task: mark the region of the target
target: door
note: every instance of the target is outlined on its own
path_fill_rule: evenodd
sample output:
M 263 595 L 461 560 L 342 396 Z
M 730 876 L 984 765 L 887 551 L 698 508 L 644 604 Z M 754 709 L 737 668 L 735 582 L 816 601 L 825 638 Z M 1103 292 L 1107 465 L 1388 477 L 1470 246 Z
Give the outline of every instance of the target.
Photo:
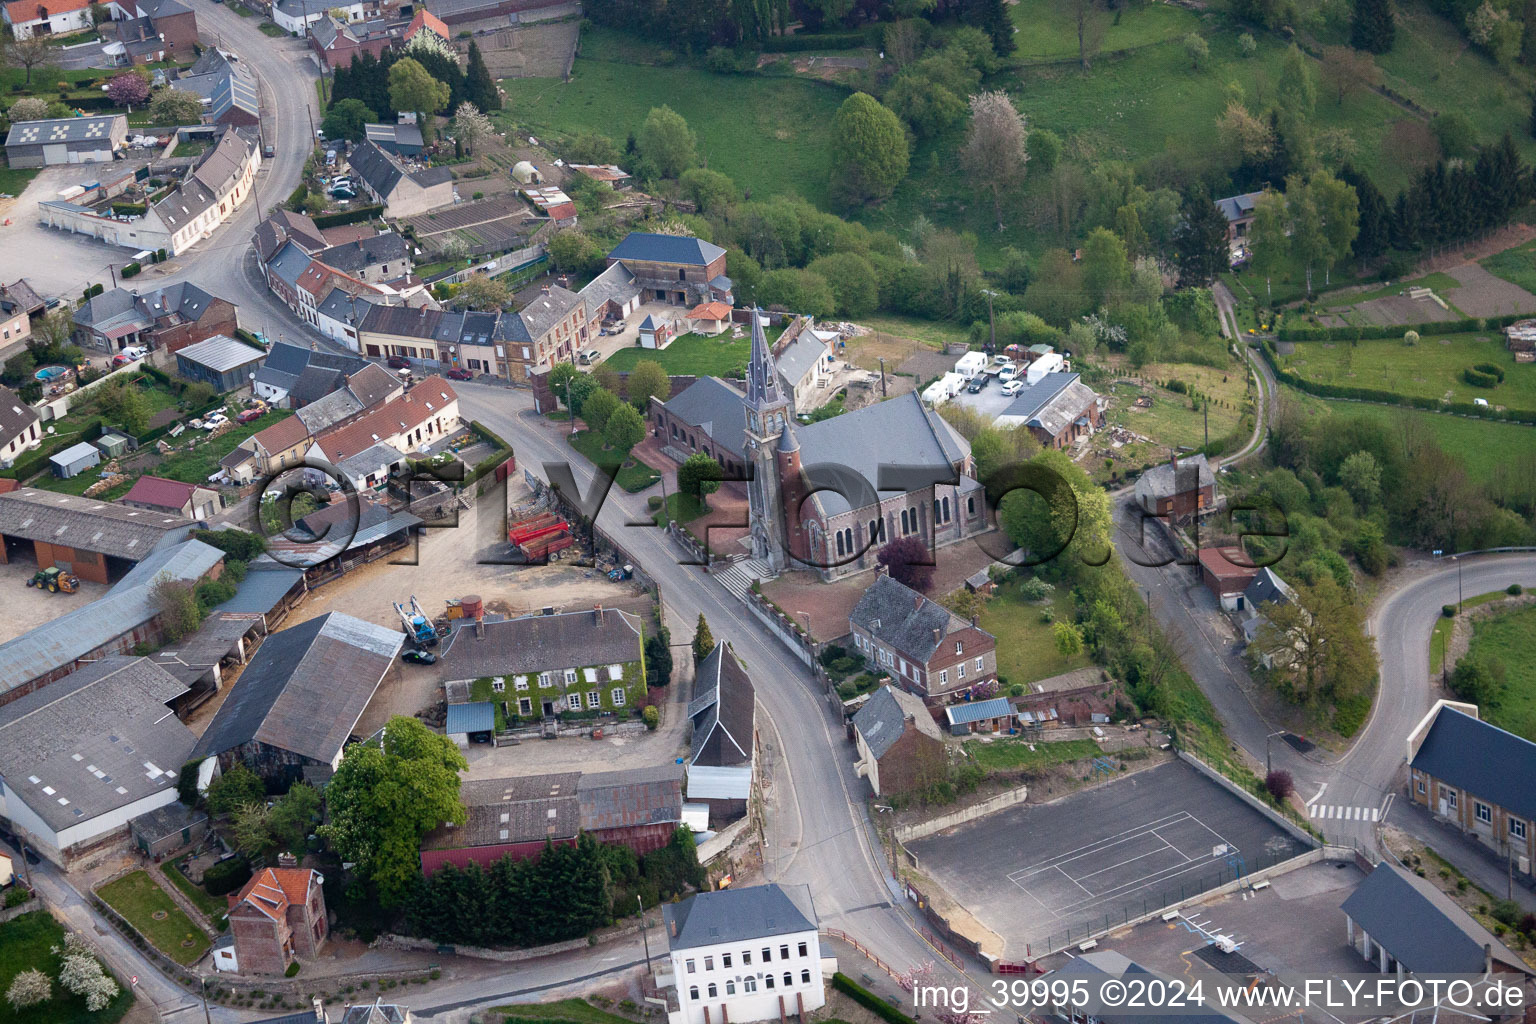
M 44 163 L 48 165 L 63 164 L 70 162 L 68 148 L 65 144 L 50 144 L 43 147 Z
M 544 717 L 551 717 L 555 714 L 553 702 L 547 699 L 542 702 L 542 713 Z

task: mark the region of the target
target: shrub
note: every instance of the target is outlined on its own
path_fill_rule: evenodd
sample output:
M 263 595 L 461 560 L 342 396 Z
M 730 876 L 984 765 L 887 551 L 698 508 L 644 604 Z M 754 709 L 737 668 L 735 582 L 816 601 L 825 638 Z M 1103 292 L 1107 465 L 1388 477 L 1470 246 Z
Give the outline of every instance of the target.
M 31 899 L 31 893 L 24 889 L 18 887 L 13 889 L 7 893 L 4 902 L 5 909 L 9 909 L 20 905 Z
M 648 705 L 643 708 L 642 717 L 647 729 L 654 730 L 659 726 L 659 709 L 654 705 Z
M 1512 928 L 1519 922 L 1524 912 L 1518 903 L 1508 898 L 1494 901 L 1491 911 L 1491 916 L 1497 921 Z
M 1448 604 L 1443 606 L 1442 607 L 1442 615 L 1447 618 L 1453 618 L 1456 614 L 1456 606 Z
M 1492 376 L 1501 384 L 1505 378 L 1505 373 L 1503 369 L 1495 364 L 1487 363 L 1474 364 L 1472 369 L 1478 372 Z
M 1512 583 L 1505 592 L 1511 596 L 1519 596 L 1524 591 L 1521 585 L 1517 583 Z
M 1289 772 L 1284 770 L 1271 770 L 1264 779 L 1264 787 L 1275 800 L 1283 801 L 1295 792 L 1294 779 Z
M 300 970 L 300 965 L 299 961 L 295 960 L 289 964 L 284 973 L 285 977 L 291 978 L 297 975 Z
M 206 870 L 203 877 L 203 886 L 211 896 L 221 896 L 238 889 L 248 881 L 251 875 L 249 864 L 244 858 L 234 857 L 215 864 Z
M 865 988 L 843 973 L 839 972 L 833 976 L 833 987 L 842 992 L 889 1024 L 911 1024 L 912 1019 L 898 1009 Z
M 141 264 L 137 262 L 130 262 L 121 268 L 121 276 L 125 279 L 135 276 L 141 271 Z
M 1499 382 L 1498 378 L 1493 375 L 1471 367 L 1464 369 L 1462 375 L 1465 382 L 1471 386 L 1488 389 L 1494 388 Z

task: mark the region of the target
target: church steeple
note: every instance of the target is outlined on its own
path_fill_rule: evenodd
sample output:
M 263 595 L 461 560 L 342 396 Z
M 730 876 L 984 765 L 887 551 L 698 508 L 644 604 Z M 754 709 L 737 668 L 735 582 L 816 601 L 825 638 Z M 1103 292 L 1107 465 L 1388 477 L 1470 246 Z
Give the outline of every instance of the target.
M 759 408 L 783 404 L 775 361 L 763 329 L 761 311 L 755 306 L 752 310 L 752 335 L 747 384 L 747 398 L 749 407 Z
M 761 311 L 754 307 L 752 311 L 752 342 L 747 377 L 747 392 L 744 407 L 747 456 L 752 466 L 752 476 L 748 485 L 750 538 L 753 558 L 766 562 L 775 573 L 784 569 L 788 562 L 780 465 L 774 441 L 786 437 L 794 444 L 789 421 L 789 402 L 781 388 L 774 359 L 763 329 Z

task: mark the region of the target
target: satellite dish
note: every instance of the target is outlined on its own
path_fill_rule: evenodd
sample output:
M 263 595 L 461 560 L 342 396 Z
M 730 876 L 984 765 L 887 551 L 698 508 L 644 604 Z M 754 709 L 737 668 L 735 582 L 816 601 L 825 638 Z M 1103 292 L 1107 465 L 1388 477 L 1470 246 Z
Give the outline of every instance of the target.
M 47 429 L 47 433 L 51 435 L 55 433 L 56 429 L 54 426 L 49 426 Z

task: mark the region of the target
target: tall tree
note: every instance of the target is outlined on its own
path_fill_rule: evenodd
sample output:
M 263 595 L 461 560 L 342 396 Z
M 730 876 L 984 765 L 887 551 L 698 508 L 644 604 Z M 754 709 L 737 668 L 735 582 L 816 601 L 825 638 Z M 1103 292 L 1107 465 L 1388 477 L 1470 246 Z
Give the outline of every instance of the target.
M 1288 113 L 1309 119 L 1314 112 L 1316 100 L 1316 88 L 1307 57 L 1294 42 L 1285 54 L 1281 76 L 1277 85 L 1277 93 L 1281 105 Z
M 1181 285 L 1203 285 L 1228 268 L 1227 222 L 1208 192 L 1202 188 L 1193 188 L 1186 193 L 1182 207 L 1183 218 L 1175 232 L 1176 261 Z
M 1395 16 L 1392 0 L 1355 0 L 1351 23 L 1351 46 L 1377 55 L 1390 51 L 1395 40 Z
M 23 67 L 25 71 L 25 87 L 30 88 L 34 68 L 44 68 L 51 64 L 54 51 L 48 44 L 48 37 L 34 34 L 28 38 L 11 42 L 5 55 L 9 63 Z
M 1096 308 L 1116 305 L 1120 294 L 1130 275 L 1130 264 L 1124 243 L 1121 238 L 1107 228 L 1099 227 L 1090 232 L 1084 243 L 1082 260 L 1083 278 L 1090 304 Z
M 675 178 L 697 163 L 696 137 L 683 118 L 669 107 L 664 105 L 650 110 L 636 137 L 640 155 L 660 177 Z
M 1318 208 L 1324 239 L 1323 260 L 1325 272 L 1325 285 L 1331 283 L 1331 270 L 1334 265 L 1348 259 L 1359 230 L 1358 197 L 1351 186 L 1325 171 L 1320 171 L 1313 175 L 1309 183 L 1309 189 Z
M 976 180 L 991 193 L 997 229 L 1002 231 L 1002 197 L 1023 180 L 1027 161 L 1027 130 L 1024 117 L 1016 108 L 1006 92 L 999 90 L 970 96 L 971 119 L 960 161 Z
M 877 563 L 885 567 L 889 575 L 898 582 L 920 592 L 926 591 L 931 583 L 934 570 L 934 557 L 927 544 L 918 536 L 908 536 L 891 540 L 877 551 Z
M 907 173 L 909 157 L 907 138 L 900 122 L 892 112 L 867 93 L 857 92 L 847 98 L 836 113 L 832 126 L 833 152 L 832 187 L 839 201 L 850 206 L 887 199 Z
M 473 153 L 480 141 L 494 135 L 495 129 L 491 120 L 472 103 L 466 101 L 457 106 L 449 131 L 453 139 L 462 146 L 467 153 Z
M 1069 0 L 1069 11 L 1075 31 L 1078 44 L 1080 67 L 1085 71 L 1090 70 L 1092 57 L 1096 54 L 1103 40 L 1107 27 L 1098 0 Z
M 1260 626 L 1253 646 L 1273 660 L 1276 672 L 1284 676 L 1302 699 L 1309 702 L 1345 700 L 1365 693 L 1376 675 L 1376 654 L 1373 643 L 1365 634 L 1362 610 L 1329 574 L 1324 574 L 1311 584 L 1298 584 L 1296 602 L 1269 604 L 1267 620 Z
M 1265 278 L 1267 303 L 1273 304 L 1271 282 L 1272 274 L 1284 264 L 1288 254 L 1289 240 L 1286 231 L 1285 198 L 1277 192 L 1266 189 L 1255 203 L 1255 216 L 1249 232 L 1249 244 L 1253 268 Z
M 716 644 L 704 615 L 701 611 L 696 624 L 696 630 L 692 648 L 695 664 L 702 662 L 714 649 Z
M 397 60 L 388 70 L 388 86 L 391 105 L 397 110 L 417 112 L 424 137 L 430 138 L 433 133 L 433 115 L 449 102 L 451 91 L 448 85 L 435 79 L 417 59 L 408 57 Z
M 473 38 L 469 45 L 467 65 L 465 73 L 465 90 L 466 98 L 482 111 L 488 112 L 502 109 L 502 99 L 495 81 L 489 71 L 482 54 Z
M 1357 257 L 1364 259 L 1374 258 L 1385 252 L 1390 242 L 1391 209 L 1385 198 L 1368 178 L 1348 163 L 1340 169 L 1339 178 L 1354 188 L 1356 193 L 1359 219 L 1359 228 L 1354 245 L 1354 251 Z
M 643 360 L 636 363 L 627 378 L 626 393 L 628 399 L 643 415 L 649 412 L 649 402 L 652 397 L 664 402 L 671 396 L 671 377 L 660 364 L 653 360 Z
M 365 126 L 378 120 L 376 113 L 364 105 L 360 100 L 351 97 L 332 103 L 320 125 L 327 139 L 343 139 L 355 142 L 362 140 L 365 135 Z
M 382 742 L 351 745 L 325 791 L 329 822 L 318 829 L 342 858 L 355 863 L 362 875 L 373 883 L 384 906 L 398 906 L 420 873 L 420 841 L 425 833 L 448 822 L 463 825 L 468 817 L 459 797 L 460 775 L 468 766 L 455 744 L 415 719 L 396 715 L 387 723 Z
M 1321 66 L 1322 80 L 1329 92 L 1334 94 L 1336 104 L 1341 106 L 1347 96 L 1380 82 L 1381 73 L 1369 53 L 1346 46 L 1330 46 L 1324 48 Z
M 679 466 L 677 473 L 677 482 L 679 491 L 699 499 L 701 504 L 707 507 L 707 496 L 718 490 L 723 476 L 722 468 L 717 461 L 704 452 L 695 452 Z
M 1292 250 L 1298 260 L 1303 264 L 1308 298 L 1312 295 L 1312 278 L 1314 267 L 1328 258 L 1330 247 L 1324 229 L 1322 214 L 1316 196 L 1306 181 L 1298 174 L 1286 179 L 1286 207 Z

